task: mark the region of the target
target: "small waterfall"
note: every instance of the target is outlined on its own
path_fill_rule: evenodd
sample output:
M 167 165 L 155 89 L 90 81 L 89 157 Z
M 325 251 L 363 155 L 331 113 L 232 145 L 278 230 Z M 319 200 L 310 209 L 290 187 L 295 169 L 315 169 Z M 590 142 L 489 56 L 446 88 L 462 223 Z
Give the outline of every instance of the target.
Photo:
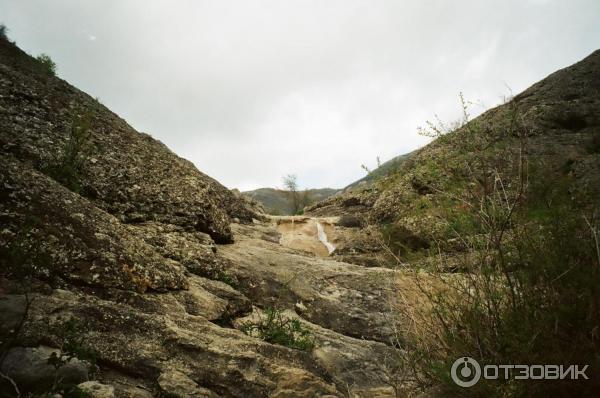
M 318 220 L 315 220 L 317 228 L 318 236 L 319 241 L 323 243 L 326 247 L 328 249 L 328 253 L 330 254 L 335 250 L 335 246 L 329 242 L 323 226 Z

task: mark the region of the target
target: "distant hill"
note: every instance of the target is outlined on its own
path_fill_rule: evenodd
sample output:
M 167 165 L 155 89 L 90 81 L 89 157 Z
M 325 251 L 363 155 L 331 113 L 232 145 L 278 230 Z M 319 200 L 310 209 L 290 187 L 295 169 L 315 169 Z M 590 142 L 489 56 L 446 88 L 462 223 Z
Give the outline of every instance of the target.
M 345 187 L 342 191 L 350 191 L 356 187 L 363 186 L 371 182 L 378 177 L 386 176 L 392 171 L 397 169 L 417 151 L 413 151 L 408 153 L 397 156 L 385 162 L 375 169 L 370 173 L 364 177 L 352 183 Z
M 413 151 L 405 154 L 399 155 L 385 162 L 371 172 L 371 173 L 341 189 L 324 188 L 318 189 L 310 189 L 306 191 L 308 196 L 308 206 L 315 204 L 332 196 L 340 192 L 348 192 L 360 187 L 364 187 L 379 177 L 385 177 L 391 172 L 400 168 L 401 165 L 413 155 L 417 151 Z M 255 190 L 242 192 L 242 194 L 259 202 L 268 214 L 279 215 L 292 215 L 291 205 L 288 191 L 272 188 L 260 188 Z M 304 190 L 299 195 L 304 195 Z
M 289 191 L 271 188 L 260 188 L 255 190 L 243 192 L 243 194 L 259 202 L 268 214 L 279 215 L 291 215 L 292 213 L 291 205 L 289 195 Z M 337 193 L 340 190 L 329 188 L 323 188 L 321 189 L 311 189 L 300 192 L 301 197 L 306 193 L 308 201 L 307 206 L 325 199 Z
M 456 233 L 447 227 L 449 218 L 458 225 L 464 215 L 462 198 L 477 194 L 475 187 L 486 192 L 495 189 L 500 174 L 509 175 L 519 168 L 517 161 L 523 152 L 521 145 L 525 146 L 528 163 L 528 195 L 533 214 L 544 211 L 556 197 L 569 198 L 574 215 L 588 207 L 593 208 L 600 202 L 600 116 L 600 49 L 580 62 L 552 74 L 505 103 L 487 111 L 455 130 L 444 135 L 418 150 L 388 161 L 369 175 L 345 188 L 342 192 L 306 209 L 306 213 L 312 216 L 351 216 L 361 218 L 379 229 L 396 228 L 398 247 L 405 245 L 413 252 L 426 253 L 428 248 L 443 245 L 448 252 L 456 249 L 455 241 Z M 377 247 L 377 243 L 352 242 L 345 253 L 365 252 Z M 398 171 L 385 175 L 373 184 L 364 183 L 394 168 Z M 340 255 L 345 251 L 338 247 L 335 254 Z M 531 198 L 545 198 L 538 204 Z M 526 143 L 521 143 L 518 137 L 526 137 Z M 346 257 L 345 261 L 357 261 Z

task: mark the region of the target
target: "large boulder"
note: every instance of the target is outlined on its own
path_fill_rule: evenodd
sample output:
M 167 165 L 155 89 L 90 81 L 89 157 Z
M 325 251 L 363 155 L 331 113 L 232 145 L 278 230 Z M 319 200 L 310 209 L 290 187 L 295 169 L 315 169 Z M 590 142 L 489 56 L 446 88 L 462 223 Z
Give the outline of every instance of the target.
M 59 358 L 62 356 L 60 350 L 45 346 L 38 347 L 14 347 L 7 350 L 4 356 L 0 369 L 2 373 L 14 381 L 20 388 L 21 392 L 30 391 L 44 391 L 48 389 L 58 382 L 66 384 L 77 384 L 86 381 L 88 377 L 88 364 L 75 358 L 69 360 L 64 359 L 65 363 L 62 366 L 56 367 L 48 361 L 53 355 Z

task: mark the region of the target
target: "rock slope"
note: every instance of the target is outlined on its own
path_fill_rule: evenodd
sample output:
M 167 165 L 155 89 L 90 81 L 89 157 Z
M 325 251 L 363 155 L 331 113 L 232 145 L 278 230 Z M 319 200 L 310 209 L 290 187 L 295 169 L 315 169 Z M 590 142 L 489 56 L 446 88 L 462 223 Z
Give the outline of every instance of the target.
M 417 311 L 424 300 L 412 277 L 401 271 L 378 267 L 374 257 L 380 225 L 393 224 L 413 253 L 426 248 L 429 239 L 448 240 L 446 250 L 455 250 L 434 217 L 442 204 L 435 192 L 448 188 L 434 171 L 444 170 L 435 163 L 449 160 L 457 143 L 464 140 L 461 131 L 433 143 L 403 162 L 398 174 L 368 188 L 355 190 L 313 206 L 313 213 L 341 216 L 327 232 L 336 237 L 337 248 L 332 259 L 281 245 L 277 223 L 257 212 L 253 204 L 219 184 L 150 136 L 139 133 L 92 98 L 47 72 L 40 64 L 5 39 L 0 39 L 0 292 L 0 372 L 17 383 L 22 394 L 57 383 L 55 371 L 42 356 L 56 353 L 53 362 L 76 352 L 82 360 L 67 368 L 59 367 L 84 390 L 107 397 L 393 397 L 405 387 L 399 362 L 397 326 L 409 320 L 396 318 L 392 309 L 402 305 Z M 597 205 L 599 151 L 600 55 L 598 51 L 579 64 L 555 74 L 515 98 L 531 138 L 531 155 L 544 159 L 551 176 L 566 174 L 573 197 L 585 192 L 584 203 Z M 249 323 L 261 322 L 270 308 L 277 308 L 282 316 L 310 333 L 311 344 L 302 350 L 269 343 L 244 332 Z M 498 107 L 480 117 L 481 126 L 504 125 L 509 107 Z M 14 386 L 4 377 L 0 378 L 1 396 L 15 396 Z M 22 374 L 27 364 L 36 364 L 37 370 Z M 338 261 L 347 259 L 370 267 Z M 454 189 L 469 189 L 458 183 Z
M 394 366 L 393 327 L 386 315 L 390 302 L 402 284 L 402 274 L 384 269 L 368 269 L 317 257 L 279 245 L 277 226 L 258 213 L 251 203 L 205 175 L 150 136 L 138 132 L 92 98 L 47 72 L 40 64 L 5 39 L 0 39 L 0 215 L 0 371 L 16 381 L 22 395 L 57 384 L 56 373 L 43 355 L 91 352 L 96 359 L 93 367 L 87 358 L 67 376 L 81 383 L 79 388 L 97 395 L 123 397 L 179 396 L 184 397 L 392 397 L 393 389 L 381 375 L 381 366 Z M 297 319 L 310 334 L 313 344 L 307 352 L 271 344 L 241 332 L 245 323 L 260 318 L 268 307 L 278 308 L 287 319 Z M 13 385 L 2 377 L 0 389 L 1 396 L 14 396 Z M 28 362 L 42 370 L 23 373 Z
M 462 250 L 455 242 L 456 235 L 448 232 L 442 219 L 448 219 L 448 196 L 461 197 L 473 189 L 466 178 L 455 178 L 459 174 L 470 175 L 479 174 L 477 178 L 489 178 L 497 170 L 509 167 L 509 163 L 522 153 L 528 157 L 530 191 L 539 196 L 547 195 L 552 191 L 567 193 L 572 196 L 576 209 L 591 209 L 600 201 L 600 49 L 581 61 L 554 73 L 517 95 L 508 102 L 486 112 L 461 127 L 413 153 L 393 172 L 374 183 L 329 198 L 308 208 L 306 214 L 317 217 L 350 215 L 361 218 L 365 225 L 370 225 L 370 235 L 361 234 L 336 251 L 339 258 L 365 265 L 395 261 L 382 253 L 378 240 L 397 246 L 401 259 L 411 260 L 422 255 L 432 246 L 440 246 L 450 253 Z M 519 133 L 523 137 L 524 147 L 519 147 Z
M 41 170 L 67 150 L 74 138 L 69 134 L 76 120 L 83 119 L 89 134 L 85 155 L 81 167 L 81 194 L 97 207 L 116 217 L 124 223 L 138 223 L 146 221 L 159 221 L 207 233 L 216 241 L 224 243 L 232 240 L 229 224 L 229 217 L 236 217 L 243 221 L 250 221 L 253 215 L 241 201 L 216 181 L 197 170 L 192 163 L 175 155 L 165 145 L 146 134 L 139 133 L 96 100 L 43 70 L 37 61 L 3 38 L 0 43 L 0 145 L 4 156 L 11 155 L 17 160 Z

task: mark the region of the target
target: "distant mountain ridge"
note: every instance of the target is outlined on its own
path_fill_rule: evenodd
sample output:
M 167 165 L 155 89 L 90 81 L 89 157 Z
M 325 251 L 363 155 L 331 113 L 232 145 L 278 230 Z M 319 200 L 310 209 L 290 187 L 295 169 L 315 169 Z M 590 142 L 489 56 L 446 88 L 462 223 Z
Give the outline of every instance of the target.
M 293 213 L 290 197 L 290 192 L 284 190 L 273 188 L 260 188 L 255 190 L 242 192 L 242 194 L 255 200 L 260 203 L 268 214 L 279 215 L 292 215 Z M 310 189 L 298 192 L 303 199 L 305 194 L 309 205 L 323 200 L 339 192 L 341 190 L 330 188 L 322 188 L 318 189 Z
M 341 189 L 326 188 L 310 189 L 301 191 L 299 196 L 307 195 L 307 206 L 311 206 L 319 202 L 329 198 L 339 193 L 349 192 L 355 189 L 366 187 L 374 182 L 379 178 L 388 176 L 391 173 L 399 169 L 405 161 L 409 159 L 416 151 L 411 152 L 399 155 L 383 163 L 363 177 L 353 182 Z M 293 213 L 289 191 L 275 188 L 259 188 L 254 190 L 241 192 L 243 195 L 260 203 L 268 214 L 277 215 L 292 215 Z

